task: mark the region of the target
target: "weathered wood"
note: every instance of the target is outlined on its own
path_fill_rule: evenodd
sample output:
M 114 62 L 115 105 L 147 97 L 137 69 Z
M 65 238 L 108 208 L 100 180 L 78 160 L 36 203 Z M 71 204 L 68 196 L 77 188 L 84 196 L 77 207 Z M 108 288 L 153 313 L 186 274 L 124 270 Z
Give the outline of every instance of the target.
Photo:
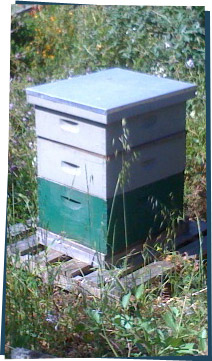
M 105 255 L 92 249 L 65 237 L 60 236 L 52 232 L 47 231 L 39 227 L 36 234 L 39 242 L 45 246 L 50 247 L 72 258 L 77 259 L 93 266 L 98 266 L 104 263 Z
M 83 262 L 79 261 L 75 259 L 72 259 L 72 260 L 62 263 L 60 267 L 59 265 L 57 269 L 57 274 L 54 281 L 54 284 L 61 287 L 66 290 L 69 290 L 75 285 L 77 281 L 82 280 L 82 277 L 83 279 L 85 273 L 89 271 L 90 267 L 91 266 Z
M 189 230 L 183 234 L 182 234 L 175 239 L 175 243 L 176 247 L 177 250 L 181 248 L 182 246 L 187 244 L 191 242 L 197 236 L 199 236 L 199 232 L 198 227 L 196 222 L 189 222 Z M 202 234 L 208 233 L 207 232 L 207 223 L 203 221 L 200 221 L 200 230 Z
M 34 7 L 34 5 L 21 5 L 22 8 L 20 8 L 20 5 L 13 5 L 12 7 L 11 16 L 14 17 L 22 14 L 26 12 L 30 12 Z
M 159 262 L 152 263 L 124 277 L 121 277 L 118 282 L 114 288 L 110 290 L 110 294 L 116 296 L 122 294 L 125 289 L 125 292 L 130 289 L 135 287 L 165 273 L 167 271 L 175 267 L 174 263 L 173 263 L 166 261 L 157 261 Z
M 195 239 L 191 242 L 192 243 L 187 244 L 183 247 L 180 248 L 179 251 L 181 254 L 186 253 L 190 256 L 194 256 L 195 255 L 199 256 L 200 254 L 200 242 L 199 237 Z M 202 239 L 202 253 L 204 257 L 207 253 L 207 236 L 203 236 Z
M 19 254 L 19 256 L 16 260 L 16 267 L 20 268 L 21 267 L 26 269 L 33 273 L 40 274 L 38 273 L 43 271 L 41 270 L 47 266 L 47 265 L 57 261 L 61 260 L 64 255 L 60 252 L 56 251 L 52 249 L 47 249 L 39 252 L 34 255 L 30 254 L 30 253 L 22 255 Z M 13 259 L 15 260 L 16 255 L 15 257 L 13 254 Z
M 113 281 L 117 276 L 118 278 L 121 271 L 121 270 L 117 268 L 115 270 L 114 268 L 109 270 L 99 268 L 99 269 L 92 272 L 85 276 L 84 277 L 84 281 L 87 282 L 91 283 L 96 286 L 103 285 L 103 286 L 107 283 Z
M 78 289 L 84 292 L 99 298 L 101 297 L 103 293 L 108 293 L 108 288 L 111 288 L 117 282 L 118 274 L 119 270 L 113 270 L 99 269 L 97 270 L 92 272 L 84 276 L 78 276 L 71 279 L 66 279 L 62 276 L 59 277 L 60 282 L 62 282 L 63 287 L 67 290 L 71 290 L 73 287 Z M 58 284 L 57 282 L 56 280 L 56 284 Z
M 59 265 L 58 268 L 60 268 L 60 275 L 62 275 L 65 277 L 74 277 L 77 275 L 83 275 L 90 270 L 90 265 L 87 264 L 87 263 L 80 261 L 76 259 L 72 259 L 68 261 L 62 263 L 60 267 Z
M 14 237 L 27 231 L 28 229 L 29 231 L 29 227 L 26 225 L 22 223 L 17 223 L 19 224 L 12 225 L 8 227 L 7 232 L 7 236 L 12 237 Z
M 40 267 L 44 267 L 48 264 L 49 264 L 62 260 L 63 256 L 64 256 L 63 253 L 60 252 L 50 248 L 44 251 L 43 251 L 36 255 L 31 257 L 32 261 L 34 262 L 35 266 Z
M 18 223 L 13 225 L 9 225 L 7 228 L 7 236 L 10 237 L 15 237 L 28 231 L 30 228 L 35 227 L 36 227 L 36 221 L 30 219 L 26 221 L 26 224 L 22 223 Z
M 27 237 L 27 238 L 12 244 L 7 246 L 7 255 L 10 256 L 13 254 L 17 254 L 24 255 L 35 249 L 39 246 L 39 242 L 36 236 L 37 235 L 33 235 L 29 237 Z
M 118 299 L 124 293 L 128 292 L 132 288 L 148 281 L 158 276 L 175 267 L 173 263 L 165 261 L 160 261 L 155 263 L 150 264 L 124 277 L 120 277 L 117 270 L 113 270 L 113 272 L 106 270 L 98 270 L 91 273 L 83 277 L 73 278 L 72 283 L 69 283 L 69 290 L 74 286 L 89 294 L 99 298 L 105 293 L 109 298 L 113 299 Z
M 125 269 L 115 267 L 108 269 L 103 268 L 102 266 L 95 270 L 87 263 L 74 259 L 66 260 L 67 252 L 64 250 L 70 249 L 70 244 L 67 242 L 62 242 L 63 247 L 58 250 L 52 249 L 49 241 L 49 248 L 32 255 L 33 251 L 39 251 L 40 244 L 37 237 L 32 236 L 7 247 L 8 255 L 12 256 L 16 262 L 17 267 L 23 266 L 41 277 L 44 282 L 48 282 L 69 291 L 77 288 L 80 290 L 96 297 L 100 297 L 105 294 L 112 299 L 118 299 L 122 294 L 127 292 L 131 289 L 156 277 L 159 276 L 175 267 L 174 263 L 167 261 L 158 261 L 138 269 L 143 263 L 140 258 L 140 264 L 133 263 L 129 263 Z M 197 226 L 195 222 L 189 222 L 189 230 L 186 232 L 181 232 L 177 239 L 182 246 L 178 246 L 178 252 L 182 253 L 186 252 L 191 258 L 195 255 L 199 255 L 200 248 L 200 244 Z M 207 255 L 207 227 L 205 222 L 201 222 L 202 242 L 202 248 L 203 256 Z M 141 257 L 141 253 L 137 252 L 137 257 Z M 42 243 L 47 247 L 47 243 Z M 133 255 L 135 258 L 135 249 Z M 51 263 L 57 263 L 54 265 Z
M 136 243 L 129 247 L 124 251 L 116 254 L 111 257 L 107 257 L 106 260 L 109 264 L 113 262 L 113 264 L 117 264 L 125 261 L 129 265 L 129 269 L 132 270 L 139 267 L 143 266 L 144 260 L 142 254 L 144 250 L 144 246 L 141 241 Z M 196 221 L 188 221 L 186 222 L 181 222 L 177 227 L 175 231 L 176 233 L 176 238 L 173 237 L 173 243 L 175 246 L 176 250 L 180 250 L 184 245 L 190 242 L 198 236 L 198 229 Z M 167 238 L 167 232 L 163 231 L 159 236 L 154 236 L 146 242 L 147 250 L 150 245 L 151 255 L 149 252 L 149 259 L 156 260 L 160 257 L 160 252 L 158 252 L 154 249 L 154 245 L 156 242 L 161 244 L 161 247 L 166 242 Z M 207 224 L 204 220 L 200 222 L 200 228 L 203 235 L 207 232 Z

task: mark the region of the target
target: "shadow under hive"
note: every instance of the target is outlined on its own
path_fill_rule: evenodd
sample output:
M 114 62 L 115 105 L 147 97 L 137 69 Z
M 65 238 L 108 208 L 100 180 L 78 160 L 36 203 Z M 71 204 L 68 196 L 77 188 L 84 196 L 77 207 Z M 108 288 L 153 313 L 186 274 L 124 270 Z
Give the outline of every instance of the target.
M 185 159 L 185 127 L 186 101 L 194 96 L 196 87 L 192 84 L 158 77 L 118 68 L 114 68 L 30 88 L 26 89 L 28 102 L 35 104 L 38 162 L 39 223 L 37 235 L 51 240 L 60 240 L 63 235 L 74 251 L 74 256 L 89 263 L 98 263 L 99 257 L 102 261 L 107 256 L 125 250 L 126 244 L 131 245 L 140 240 L 144 242 L 150 231 L 154 234 L 160 231 L 162 217 L 161 210 L 169 212 L 182 212 Z

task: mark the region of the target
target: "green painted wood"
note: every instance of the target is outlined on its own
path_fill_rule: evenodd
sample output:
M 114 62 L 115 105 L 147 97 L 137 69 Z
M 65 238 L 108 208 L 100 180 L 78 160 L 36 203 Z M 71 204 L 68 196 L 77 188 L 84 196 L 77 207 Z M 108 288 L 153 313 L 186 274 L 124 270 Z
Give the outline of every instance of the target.
M 107 253 L 105 241 L 104 243 L 107 220 L 107 205 L 105 201 L 96 197 L 92 197 L 87 194 L 41 178 L 38 178 L 39 219 L 41 227 L 49 230 L 54 233 L 62 235 L 80 242 L 82 244 L 103 253 Z
M 130 245 L 139 241 L 144 242 L 150 233 L 155 234 L 164 228 L 162 221 L 168 222 L 168 216 L 172 213 L 178 214 L 182 212 L 183 204 L 183 193 L 184 175 L 181 173 L 170 177 L 127 193 L 122 194 L 113 199 L 104 200 L 44 179 L 38 177 L 39 207 L 39 212 L 40 226 L 54 233 L 63 235 L 102 253 L 109 254 L 115 252 L 123 251 L 127 245 Z
M 113 207 L 113 213 L 111 219 L 111 223 L 108 236 L 109 248 L 110 252 L 112 252 L 111 240 L 115 230 L 115 239 L 114 252 L 122 251 L 127 245 L 131 245 L 141 240 L 142 244 L 146 240 L 149 235 L 152 236 L 163 230 L 170 220 L 170 213 L 174 216 L 182 214 L 183 208 L 184 175 L 184 174 L 180 173 L 135 190 L 124 194 L 124 198 L 125 202 L 123 204 L 123 194 L 116 197 Z M 112 200 L 108 200 L 108 213 L 109 215 L 112 207 Z

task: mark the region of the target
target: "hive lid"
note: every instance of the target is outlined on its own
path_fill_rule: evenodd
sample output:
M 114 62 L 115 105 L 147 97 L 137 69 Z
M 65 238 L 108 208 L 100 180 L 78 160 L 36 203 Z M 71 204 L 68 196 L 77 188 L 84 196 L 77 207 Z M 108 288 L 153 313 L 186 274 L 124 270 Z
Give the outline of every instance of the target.
M 138 72 L 117 68 L 112 68 L 85 75 L 70 78 L 32 87 L 26 89 L 27 97 L 29 102 L 41 106 L 95 120 L 107 124 L 126 116 L 131 116 L 160 108 L 166 106 L 182 102 L 190 98 L 194 97 L 196 88 L 193 84 L 145 74 Z

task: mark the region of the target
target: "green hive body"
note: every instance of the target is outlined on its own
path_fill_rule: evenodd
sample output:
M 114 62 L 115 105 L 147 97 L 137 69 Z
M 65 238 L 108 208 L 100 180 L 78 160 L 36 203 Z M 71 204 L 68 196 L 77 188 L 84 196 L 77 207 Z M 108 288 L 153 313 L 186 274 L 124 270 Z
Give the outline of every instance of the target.
M 110 254 L 113 252 L 124 251 L 127 242 L 128 246 L 140 240 L 144 243 L 150 231 L 155 234 L 161 230 L 160 226 L 162 219 L 160 210 L 166 208 L 177 213 L 181 213 L 183 205 L 183 173 L 181 173 L 135 190 L 130 192 L 124 193 L 124 198 L 121 194 L 112 199 L 104 200 L 44 179 L 38 178 L 40 227 L 47 229 L 52 232 L 74 240 L 88 247 L 105 254 Z M 155 219 L 156 214 L 159 216 Z M 125 231 L 127 235 L 126 239 Z

